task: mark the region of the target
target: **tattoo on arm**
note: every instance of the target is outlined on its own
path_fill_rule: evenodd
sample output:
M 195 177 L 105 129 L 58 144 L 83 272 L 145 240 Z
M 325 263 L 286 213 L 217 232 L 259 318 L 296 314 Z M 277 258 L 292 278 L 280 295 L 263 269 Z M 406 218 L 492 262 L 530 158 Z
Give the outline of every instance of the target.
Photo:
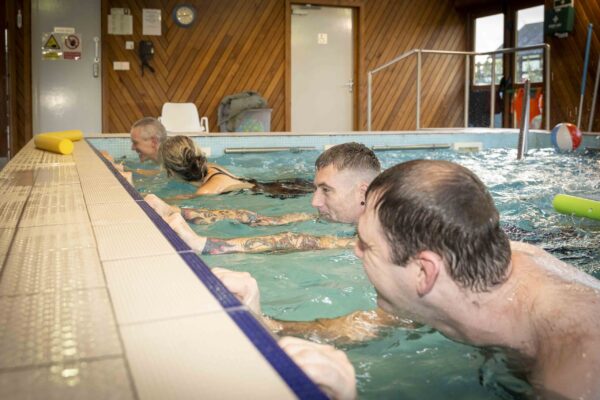
M 321 248 L 321 238 L 309 235 L 289 232 L 285 233 L 267 236 L 250 238 L 245 239 L 241 244 L 245 252 L 255 253 L 253 252 L 279 251 L 300 250 L 313 250 Z
M 195 224 L 210 224 L 224 220 L 232 220 L 247 224 L 253 224 L 262 217 L 253 212 L 245 210 L 220 210 L 198 209 L 186 209 L 183 214 L 185 219 Z
M 346 248 L 352 245 L 353 239 L 338 238 L 327 236 L 321 237 L 297 233 L 287 232 L 278 234 L 266 236 L 226 239 L 207 238 L 202 254 L 225 254 L 238 252 L 247 253 L 280 252 L 299 250 L 312 250 L 338 248 Z
M 230 253 L 239 252 L 239 248 L 233 243 L 231 243 L 231 240 L 225 239 L 207 238 L 206 243 L 200 254 L 207 255 L 227 254 Z

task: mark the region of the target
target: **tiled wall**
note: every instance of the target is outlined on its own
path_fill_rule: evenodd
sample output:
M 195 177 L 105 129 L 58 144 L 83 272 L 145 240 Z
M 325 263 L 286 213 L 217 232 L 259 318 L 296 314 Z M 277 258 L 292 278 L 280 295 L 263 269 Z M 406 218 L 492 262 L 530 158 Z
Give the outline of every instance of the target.
M 258 148 L 279 147 L 316 150 L 321 152 L 330 145 L 354 141 L 370 146 L 450 145 L 457 143 L 481 143 L 482 148 L 516 148 L 518 141 L 518 134 L 516 130 L 496 131 L 492 134 L 483 130 L 474 131 L 466 130 L 462 132 L 432 132 L 426 131 L 402 133 L 379 133 L 365 134 L 349 133 L 345 134 L 293 135 L 289 134 L 251 135 L 221 135 L 195 136 L 195 140 L 204 150 L 209 157 L 218 157 L 224 154 L 227 149 L 238 148 Z M 89 138 L 91 143 L 100 150 L 106 150 L 115 157 L 137 157 L 135 152 L 131 151 L 131 144 L 127 135 L 106 135 L 102 138 Z M 538 132 L 530 132 L 528 137 L 530 148 L 534 147 L 538 148 L 551 146 L 549 134 Z

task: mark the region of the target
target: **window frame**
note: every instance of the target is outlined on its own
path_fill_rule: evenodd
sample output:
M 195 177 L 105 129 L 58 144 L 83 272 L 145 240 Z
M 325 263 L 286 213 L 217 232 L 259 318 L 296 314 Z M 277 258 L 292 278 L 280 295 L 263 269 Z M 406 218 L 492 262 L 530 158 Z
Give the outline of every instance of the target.
M 496 3 L 489 3 L 470 7 L 467 11 L 468 26 L 467 33 L 467 39 L 470 47 L 470 51 L 475 51 L 475 22 L 477 18 L 503 13 L 504 15 L 504 48 L 512 48 L 516 47 L 517 32 L 517 12 L 522 9 L 525 9 L 541 5 L 545 6 L 544 0 L 506 0 L 500 4 Z M 514 82 L 516 75 L 516 53 L 507 53 L 502 56 L 504 76 L 510 76 L 513 81 L 512 86 L 516 90 L 524 86 L 523 84 Z M 471 57 L 470 64 L 470 92 L 487 91 L 491 91 L 491 84 L 474 85 L 475 63 L 475 57 Z M 503 100 L 502 114 L 504 127 L 512 127 L 513 123 L 511 117 L 511 102 L 509 97 L 505 97 Z M 543 87 L 545 82 L 530 83 L 532 88 Z M 546 74 L 546 66 L 544 61 L 542 71 L 544 78 Z M 496 90 L 498 89 L 498 84 L 495 84 Z

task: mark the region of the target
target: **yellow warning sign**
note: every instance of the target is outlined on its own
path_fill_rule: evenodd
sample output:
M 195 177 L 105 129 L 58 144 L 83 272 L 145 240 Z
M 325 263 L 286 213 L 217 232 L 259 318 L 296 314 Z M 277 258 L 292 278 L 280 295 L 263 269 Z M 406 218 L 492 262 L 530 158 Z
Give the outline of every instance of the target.
M 61 48 L 58 42 L 54 36 L 54 35 L 51 34 L 46 42 L 43 47 L 46 49 L 60 50 Z

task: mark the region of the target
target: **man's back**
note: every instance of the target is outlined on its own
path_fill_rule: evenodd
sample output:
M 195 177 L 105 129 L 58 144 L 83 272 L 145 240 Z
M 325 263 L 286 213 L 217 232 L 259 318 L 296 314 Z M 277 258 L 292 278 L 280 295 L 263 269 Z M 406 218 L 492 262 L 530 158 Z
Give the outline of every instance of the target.
M 600 302 L 600 281 L 555 258 L 542 250 L 533 246 L 517 243 L 512 244 L 515 272 L 520 279 L 521 289 L 520 300 L 528 311 L 531 327 L 535 333 L 535 361 L 529 381 L 548 398 L 596 398 L 600 392 L 600 381 L 598 374 L 600 367 Z

